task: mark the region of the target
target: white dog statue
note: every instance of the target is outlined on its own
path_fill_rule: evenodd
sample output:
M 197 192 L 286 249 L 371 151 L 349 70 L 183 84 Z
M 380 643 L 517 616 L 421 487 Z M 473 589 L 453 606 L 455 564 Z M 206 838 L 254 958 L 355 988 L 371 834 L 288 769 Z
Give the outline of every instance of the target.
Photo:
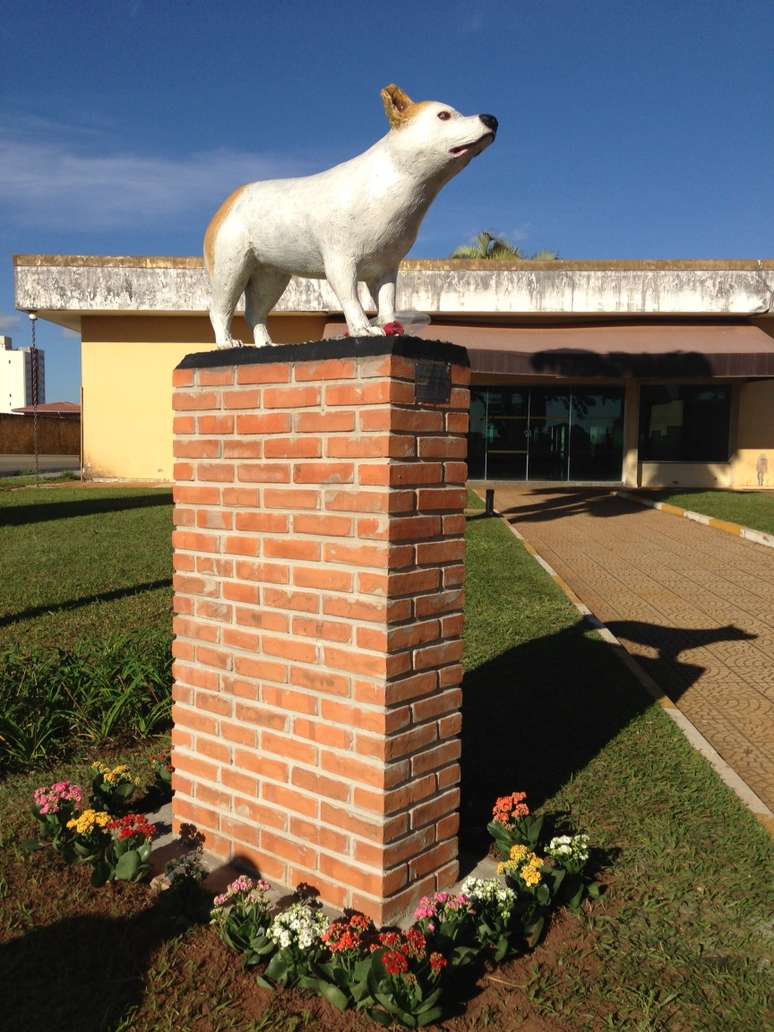
M 448 105 L 435 101 L 413 102 L 398 86 L 389 84 L 380 92 L 391 130 L 365 153 L 325 171 L 308 177 L 254 182 L 240 187 L 227 198 L 208 225 L 204 240 L 204 256 L 211 287 L 210 317 L 219 348 L 239 343 L 230 338 L 230 323 L 241 294 L 245 294 L 245 316 L 257 347 L 272 344 L 266 327 L 267 316 L 284 291 L 292 275 L 328 280 L 340 303 L 351 336 L 384 335 L 383 325 L 394 321 L 396 281 L 400 261 L 413 245 L 426 210 L 442 187 L 493 141 L 499 124 L 491 114 L 464 116 Z M 358 297 L 358 281 L 365 282 L 379 311 L 375 325 L 371 325 Z

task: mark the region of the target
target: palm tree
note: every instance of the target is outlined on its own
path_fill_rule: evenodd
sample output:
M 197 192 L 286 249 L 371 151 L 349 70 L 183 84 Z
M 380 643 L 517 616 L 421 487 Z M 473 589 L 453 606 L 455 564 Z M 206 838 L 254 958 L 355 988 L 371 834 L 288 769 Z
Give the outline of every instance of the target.
M 456 248 L 449 257 L 453 259 L 500 260 L 526 260 L 545 261 L 554 260 L 558 258 L 557 252 L 542 250 L 530 256 L 525 255 L 517 245 L 513 244 L 504 237 L 499 237 L 487 231 L 483 231 L 475 236 L 473 245 L 462 245 Z

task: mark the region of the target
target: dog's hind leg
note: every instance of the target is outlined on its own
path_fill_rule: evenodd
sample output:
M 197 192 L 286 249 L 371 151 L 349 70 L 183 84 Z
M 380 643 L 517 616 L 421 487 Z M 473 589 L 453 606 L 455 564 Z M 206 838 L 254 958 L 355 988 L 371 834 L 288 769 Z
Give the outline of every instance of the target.
M 255 269 L 245 287 L 245 318 L 253 334 L 255 345 L 259 347 L 272 344 L 266 325 L 269 312 L 276 304 L 290 281 L 290 274 L 265 266 Z
M 250 274 L 250 269 L 245 262 L 239 269 L 229 269 L 228 274 L 217 268 L 210 272 L 211 294 L 209 313 L 215 335 L 216 345 L 221 348 L 237 345 L 242 342 L 233 340 L 230 334 L 230 327 L 233 314 Z
M 377 325 L 382 326 L 395 320 L 395 306 L 396 284 L 398 271 L 397 268 L 377 278 L 367 280 L 367 285 L 377 309 Z

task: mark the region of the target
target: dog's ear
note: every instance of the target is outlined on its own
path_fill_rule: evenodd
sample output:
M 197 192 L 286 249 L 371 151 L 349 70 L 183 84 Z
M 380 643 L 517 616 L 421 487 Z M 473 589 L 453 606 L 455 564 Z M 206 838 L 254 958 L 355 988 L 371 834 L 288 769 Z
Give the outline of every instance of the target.
M 413 106 L 413 102 L 409 96 L 395 84 L 391 84 L 380 90 L 386 116 L 391 128 L 398 128 L 404 124 L 408 117 L 410 108 Z

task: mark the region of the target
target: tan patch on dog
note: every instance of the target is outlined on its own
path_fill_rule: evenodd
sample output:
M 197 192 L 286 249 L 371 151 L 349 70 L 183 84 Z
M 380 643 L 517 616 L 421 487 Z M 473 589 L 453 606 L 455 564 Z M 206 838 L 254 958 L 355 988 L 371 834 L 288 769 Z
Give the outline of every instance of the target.
M 247 187 L 241 185 L 224 201 L 213 217 L 207 228 L 204 238 L 204 252 L 205 262 L 208 270 L 212 270 L 214 263 L 214 248 L 217 234 L 222 223 L 232 209 L 238 198 Z
M 414 119 L 419 112 L 430 102 L 426 101 L 416 103 L 399 87 L 393 83 L 382 89 L 380 94 L 382 99 L 386 116 L 391 128 L 396 129 L 404 127 Z

